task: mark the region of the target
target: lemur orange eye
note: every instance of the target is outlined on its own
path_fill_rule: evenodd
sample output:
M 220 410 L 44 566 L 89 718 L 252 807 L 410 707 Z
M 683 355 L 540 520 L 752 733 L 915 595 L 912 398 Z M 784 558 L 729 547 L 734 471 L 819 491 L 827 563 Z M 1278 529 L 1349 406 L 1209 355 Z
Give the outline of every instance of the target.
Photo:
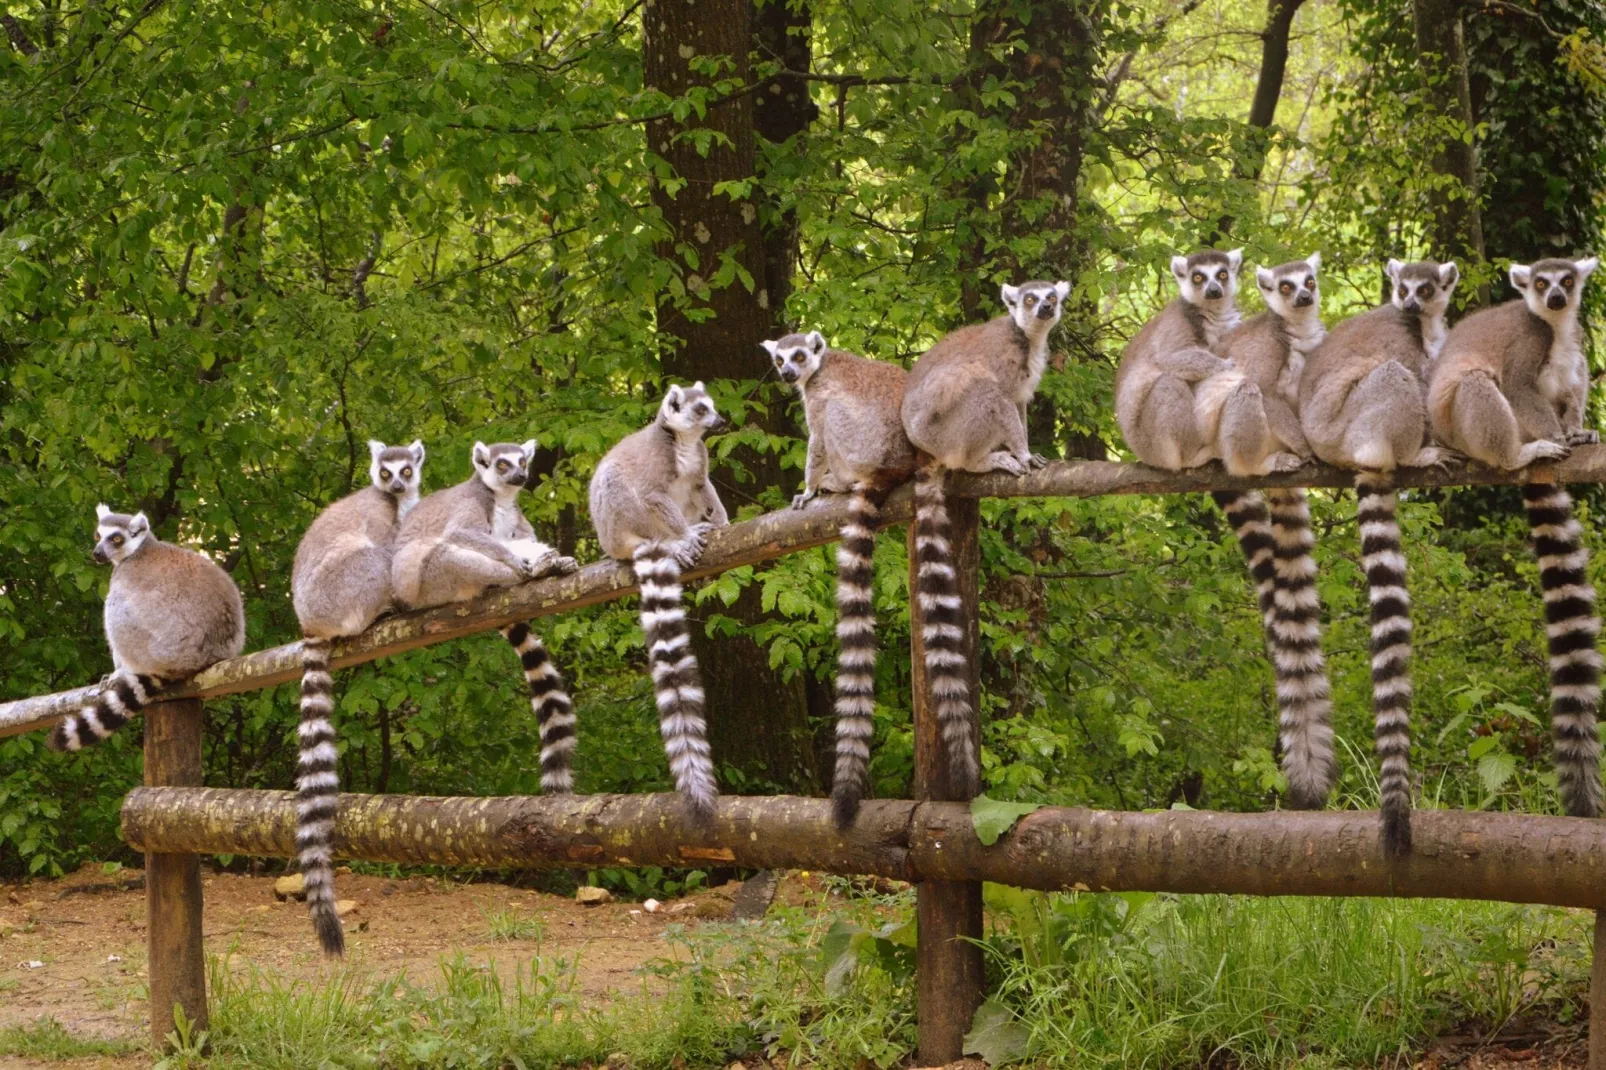
M 1435 286 L 1431 283 L 1425 283 L 1419 288 L 1418 292 L 1420 297 L 1425 300 L 1430 299 L 1435 295 Z
M 1034 295 L 1027 295 L 1024 299 L 1024 303 L 1028 306 L 1036 305 L 1037 301 L 1037 297 Z
M 1575 280 L 1573 276 L 1569 275 L 1563 277 L 1561 281 L 1562 287 L 1569 290 L 1572 289 L 1575 284 Z
M 1218 270 L 1217 277 L 1218 281 L 1225 282 L 1228 280 L 1228 272 L 1224 269 Z
M 1409 296 L 1409 290 L 1403 284 L 1398 287 L 1398 296 L 1403 299 Z
M 1549 285 L 1548 281 L 1542 278 L 1534 279 L 1534 284 L 1535 288 L 1538 292 L 1543 293 Z
M 124 536 L 117 534 L 112 536 L 110 540 L 114 546 L 119 546 L 123 545 L 125 541 Z
M 1194 272 L 1192 276 L 1192 282 L 1195 284 L 1202 284 L 1205 280 L 1206 276 L 1201 272 Z
M 1279 284 L 1279 292 L 1285 295 L 1291 294 L 1295 288 L 1293 283 L 1286 280 Z
M 390 471 L 387 469 L 382 467 L 379 472 L 381 480 L 386 480 L 390 479 L 391 475 Z
M 413 472 L 410 467 L 406 467 L 402 470 L 401 474 L 404 479 L 411 479 Z
M 1316 284 L 1314 277 L 1312 276 L 1306 278 L 1304 285 L 1308 288 L 1314 288 Z
M 506 472 L 510 466 L 506 460 L 498 460 L 496 464 L 496 468 L 498 472 Z

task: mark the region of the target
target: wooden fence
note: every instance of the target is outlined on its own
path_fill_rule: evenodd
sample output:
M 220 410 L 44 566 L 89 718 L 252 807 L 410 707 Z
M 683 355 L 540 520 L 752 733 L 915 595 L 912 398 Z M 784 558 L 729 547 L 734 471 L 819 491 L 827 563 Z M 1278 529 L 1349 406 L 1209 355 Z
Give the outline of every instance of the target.
M 1596 909 L 1595 946 L 1606 951 L 1606 824 L 1570 818 L 1435 811 L 1416 814 L 1412 854 L 1392 863 L 1379 852 L 1375 812 L 1232 814 L 1204 812 L 1128 813 L 1047 807 L 1025 817 L 990 848 L 977 841 L 965 803 L 952 791 L 919 651 L 919 605 L 912 614 L 915 745 L 914 800 L 870 800 L 850 831 L 833 827 L 826 801 L 788 797 L 722 797 L 712 829 L 687 824 L 675 796 L 456 798 L 342 795 L 336 830 L 337 847 L 345 857 L 420 864 L 510 866 L 728 865 L 881 875 L 917 882 L 919 1056 L 924 1065 L 957 1059 L 973 1011 L 981 999 L 982 880 L 1042 889 L 1143 890 L 1195 893 L 1476 898 Z M 132 789 L 123 806 L 124 839 L 146 853 L 151 1029 L 157 1045 L 172 1031 L 175 1004 L 195 1023 L 207 1022 L 199 856 L 214 853 L 293 856 L 294 806 L 292 793 L 202 788 L 202 699 L 274 686 L 300 677 L 298 646 L 290 644 L 228 660 L 173 688 L 145 710 L 145 787 Z M 1131 464 L 1060 462 L 1021 478 L 999 475 L 950 477 L 950 514 L 970 651 L 978 648 L 979 498 L 1198 492 L 1280 486 L 1339 487 L 1353 484 L 1353 474 L 1321 465 L 1255 480 L 1229 477 L 1216 468 L 1174 474 Z M 473 602 L 400 615 L 334 647 L 334 667 L 343 667 L 629 594 L 636 589 L 629 567 L 603 561 L 574 574 L 495 591 Z M 692 579 L 835 540 L 847 503 L 837 497 L 745 521 L 714 533 Z M 1534 482 L 1606 483 L 1606 445 L 1516 475 L 1472 466 L 1399 473 L 1401 487 Z M 0 737 L 49 727 L 95 692 L 81 689 L 0 704 Z M 1593 959 L 1588 1066 L 1606 1070 L 1606 953 Z M 910 518 L 910 494 L 903 487 L 882 510 L 887 525 Z

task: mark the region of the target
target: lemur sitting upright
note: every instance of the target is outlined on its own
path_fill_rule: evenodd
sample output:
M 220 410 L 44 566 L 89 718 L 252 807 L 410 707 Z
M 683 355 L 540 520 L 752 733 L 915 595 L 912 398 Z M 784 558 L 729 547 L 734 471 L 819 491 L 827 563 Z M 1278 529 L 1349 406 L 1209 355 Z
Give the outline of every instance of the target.
M 868 785 L 869 748 L 873 732 L 876 643 L 873 598 L 873 556 L 880 509 L 888 490 L 907 479 L 915 467 L 914 451 L 902 428 L 901 409 L 908 375 L 902 368 L 827 347 L 822 334 L 813 331 L 763 342 L 782 380 L 799 388 L 809 433 L 804 491 L 793 499 L 793 508 L 801 508 L 821 491 L 852 493 L 849 518 L 843 523 L 837 555 L 837 633 L 840 646 L 836 684 L 836 763 L 832 789 L 835 819 L 841 828 L 852 824 Z
M 704 694 L 681 600 L 681 573 L 700 557 L 708 530 L 728 524 L 728 516 L 710 480 L 708 454 L 702 436 L 724 423 L 702 381 L 687 387 L 671 385 L 653 422 L 617 443 L 598 464 L 589 489 L 590 514 L 603 550 L 611 557 L 631 563 L 640 586 L 642 627 L 645 634 L 663 741 L 675 784 L 700 824 L 712 821 L 718 792 L 706 736 Z
M 931 459 L 917 470 L 915 482 L 917 593 L 925 615 L 923 637 L 926 669 L 948 757 L 953 788 L 968 799 L 980 789 L 979 743 L 971 734 L 971 697 L 958 590 L 952 561 L 944 481 L 947 468 L 973 472 L 1005 471 L 1019 476 L 1045 462 L 1028 449 L 1026 412 L 1046 368 L 1049 334 L 1060 319 L 1068 282 L 1029 281 L 1018 286 L 1004 285 L 1000 293 L 1007 313 L 990 321 L 951 332 L 917 360 L 910 372 L 902 407 L 902 421 L 909 441 Z

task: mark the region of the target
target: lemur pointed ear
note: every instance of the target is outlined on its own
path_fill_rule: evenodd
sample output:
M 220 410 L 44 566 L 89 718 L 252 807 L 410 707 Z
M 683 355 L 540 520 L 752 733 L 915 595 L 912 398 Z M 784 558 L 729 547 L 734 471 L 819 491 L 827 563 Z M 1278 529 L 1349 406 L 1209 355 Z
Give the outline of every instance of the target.
M 478 467 L 483 468 L 488 468 L 490 461 L 489 452 L 487 447 L 482 441 L 476 441 L 473 446 L 471 455 L 473 463 Z
M 1270 269 L 1263 267 L 1256 268 L 1256 281 L 1259 288 L 1265 291 L 1269 291 L 1274 288 L 1275 280 L 1273 273 Z
M 129 526 L 130 533 L 137 534 L 149 530 L 150 525 L 147 516 L 143 511 L 139 511 L 131 520 Z
M 1509 277 L 1513 286 L 1520 290 L 1526 291 L 1529 287 L 1531 280 L 1531 268 L 1527 265 L 1514 264 L 1509 267 Z
M 684 393 L 680 385 L 676 384 L 672 384 L 669 388 L 666 394 L 666 403 L 677 412 L 683 403 Z
M 1071 286 L 1068 281 L 1059 281 L 1055 283 L 1055 291 L 1058 298 L 1062 300 L 1067 296 L 1070 291 Z
M 105 516 L 110 515 L 112 511 L 103 503 L 99 503 L 96 507 L 96 512 L 97 520 L 103 519 Z
M 532 438 L 521 444 L 521 450 L 526 458 L 532 458 L 537 448 L 537 440 Z
M 423 464 L 426 456 L 425 446 L 420 439 L 415 439 L 408 447 L 414 458 L 415 467 Z
M 1307 257 L 1305 261 L 1313 273 L 1319 272 L 1321 261 L 1321 255 L 1320 251 L 1316 251 Z
M 1440 264 L 1439 273 L 1440 286 L 1443 290 L 1450 291 L 1456 286 L 1460 278 L 1459 267 L 1452 261 Z
M 1227 251 L 1227 257 L 1231 271 L 1235 274 L 1241 269 L 1243 258 L 1242 254 L 1243 252 L 1242 247 Z
M 699 380 L 694 383 L 691 389 L 695 391 L 707 392 L 705 384 L 703 381 Z
M 1397 280 L 1404 266 L 1403 262 L 1396 258 L 1390 258 L 1386 264 L 1386 273 L 1391 280 Z
M 377 461 L 380 455 L 387 447 L 385 443 L 379 440 L 372 439 L 367 442 L 370 450 L 371 460 Z
M 805 341 L 811 353 L 817 355 L 824 352 L 826 346 L 826 342 L 822 334 L 817 331 L 810 331 L 806 337 Z
M 1575 271 L 1582 279 L 1589 275 L 1598 267 L 1599 259 L 1595 257 L 1589 257 L 1575 262 L 1574 267 Z
M 778 341 L 772 340 L 764 340 L 759 343 L 768 352 L 771 357 L 775 356 L 779 347 Z
M 1001 298 L 1003 302 L 1007 307 L 1012 309 L 1016 307 L 1019 302 L 1020 296 L 1020 291 L 1018 287 L 1006 283 L 1001 286 Z
M 1171 259 L 1170 264 L 1171 270 L 1174 276 L 1180 281 L 1187 277 L 1188 272 L 1187 257 L 1180 255 L 1174 255 Z

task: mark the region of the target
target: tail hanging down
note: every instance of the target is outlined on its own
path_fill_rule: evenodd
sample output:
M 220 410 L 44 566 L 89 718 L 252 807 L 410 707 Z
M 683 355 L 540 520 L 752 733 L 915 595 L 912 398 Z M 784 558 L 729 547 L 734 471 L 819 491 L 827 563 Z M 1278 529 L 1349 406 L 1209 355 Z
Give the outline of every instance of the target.
M 1381 841 L 1386 856 L 1401 856 L 1411 850 L 1410 710 L 1412 687 L 1409 672 L 1412 627 L 1404 557 L 1396 515 L 1397 496 L 1391 482 L 1381 475 L 1364 474 L 1357 479 L 1363 569 L 1366 574 L 1372 621 L 1372 681 L 1376 750 L 1380 764 Z
M 640 587 L 641 605 L 640 614 L 648 651 L 663 741 L 677 789 L 687 800 L 697 820 L 707 822 L 713 817 L 717 793 L 703 712 L 705 698 L 681 600 L 680 566 L 673 543 L 647 542 L 636 549 L 632 564 Z
M 1265 501 L 1258 492 L 1214 491 L 1211 497 L 1222 510 L 1234 532 L 1256 586 L 1258 602 L 1269 641 L 1275 603 L 1274 595 L 1277 573 L 1275 562 L 1276 546 Z
M 121 728 L 149 702 L 151 697 L 164 686 L 164 681 L 154 676 L 117 672 L 93 699 L 75 713 L 67 716 L 57 725 L 48 738 L 48 746 L 55 751 L 75 751 L 102 741 Z
M 930 463 L 917 471 L 914 484 L 917 568 L 917 598 L 923 614 L 922 640 L 925 669 L 948 759 L 953 787 L 965 798 L 973 797 L 979 789 L 979 763 L 971 727 L 970 673 L 966 658 L 961 603 L 951 551 L 949 520 L 945 504 L 944 469 Z
M 330 719 L 333 709 L 328 639 L 304 638 L 301 647 L 302 675 L 297 784 L 298 793 L 296 843 L 308 909 L 315 931 L 326 954 L 341 955 L 344 950 L 343 928 L 336 912 L 332 862 L 333 832 L 338 786 L 334 729 Z
M 873 485 L 862 483 L 855 486 L 837 552 L 837 591 L 839 656 L 836 683 L 836 762 L 832 792 L 835 821 L 843 829 L 852 824 L 868 786 L 868 765 L 873 728 L 874 680 L 876 642 L 873 603 L 873 556 L 882 492 Z
M 1588 556 L 1568 493 L 1558 486 L 1531 484 L 1522 487 L 1540 573 L 1547 628 L 1555 764 L 1561 797 L 1569 815 L 1592 818 L 1601 815 L 1602 787 L 1599 768 L 1600 746 L 1596 722 L 1600 696 L 1601 657 L 1596 645 L 1601 623 L 1595 612 L 1595 592 L 1587 577 Z
M 1288 803 L 1296 809 L 1318 809 L 1324 806 L 1336 776 L 1331 695 L 1321 644 L 1320 603 L 1315 584 L 1316 566 L 1311 553 L 1314 543 L 1306 494 L 1301 489 L 1267 491 L 1275 569 L 1273 607 L 1267 630 L 1269 651 L 1276 677 L 1283 773 L 1288 784 Z
M 572 756 L 576 741 L 576 720 L 571 699 L 565 689 L 562 676 L 539 638 L 525 622 L 519 622 L 502 629 L 502 634 L 519 654 L 541 738 L 540 762 L 542 791 L 546 794 L 567 794 L 573 791 Z

